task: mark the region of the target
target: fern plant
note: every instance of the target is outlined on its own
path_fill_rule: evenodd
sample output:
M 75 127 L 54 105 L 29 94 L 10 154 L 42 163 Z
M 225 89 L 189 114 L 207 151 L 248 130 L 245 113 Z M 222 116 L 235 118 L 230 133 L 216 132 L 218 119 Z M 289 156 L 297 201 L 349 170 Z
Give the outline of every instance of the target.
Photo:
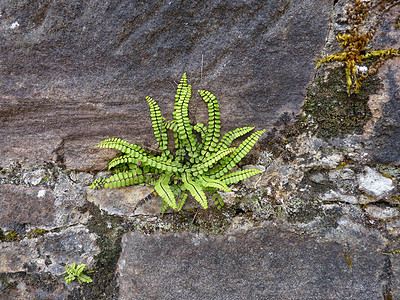
M 158 154 L 148 152 L 140 146 L 130 143 L 118 138 L 111 138 L 103 141 L 96 147 L 105 148 L 111 148 L 119 150 L 123 153 L 109 162 L 109 169 L 113 169 L 114 173 L 111 177 L 98 179 L 94 181 L 90 188 L 114 188 L 135 185 L 155 186 L 155 192 L 162 198 L 161 209 L 163 213 L 168 207 L 177 210 L 181 210 L 189 194 L 193 196 L 205 210 L 209 207 L 205 191 L 209 193 L 219 207 L 223 205 L 222 199 L 218 192 L 220 190 L 227 192 L 231 191 L 229 185 L 260 173 L 259 169 L 248 169 L 229 173 L 250 150 L 264 132 L 264 130 L 254 132 L 237 147 L 231 147 L 231 143 L 236 139 L 252 131 L 254 127 L 244 127 L 228 132 L 220 140 L 220 119 L 219 104 L 214 95 L 207 91 L 201 90 L 199 92 L 202 98 L 207 104 L 209 117 L 207 125 L 200 123 L 194 125 L 190 123 L 188 107 L 191 96 L 191 86 L 187 82 L 186 72 L 180 80 L 175 98 L 173 117 L 171 121 L 164 118 L 157 103 L 151 97 L 146 97 L 150 110 L 152 125 L 159 149 Z M 168 151 L 168 130 L 173 132 L 175 143 L 174 149 Z
M 66 264 L 65 270 L 67 274 L 67 276 L 65 276 L 65 279 L 66 283 L 70 283 L 76 279 L 77 279 L 80 284 L 85 283 L 91 283 L 92 279 L 87 275 L 83 273 L 83 271 L 86 266 L 85 264 L 76 265 L 75 261 L 71 266 L 67 265 Z

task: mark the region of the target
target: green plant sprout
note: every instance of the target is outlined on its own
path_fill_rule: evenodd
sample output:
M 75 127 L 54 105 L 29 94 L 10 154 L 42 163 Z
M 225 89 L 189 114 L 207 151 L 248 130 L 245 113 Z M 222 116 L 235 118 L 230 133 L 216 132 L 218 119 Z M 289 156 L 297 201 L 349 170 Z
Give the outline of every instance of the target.
M 114 174 L 108 178 L 101 178 L 94 181 L 89 188 L 115 188 L 134 185 L 154 186 L 155 192 L 162 198 L 161 209 L 163 214 L 168 207 L 180 211 L 190 193 L 200 204 L 205 210 L 209 207 L 205 192 L 209 192 L 219 208 L 223 205 L 222 199 L 217 190 L 228 192 L 232 190 L 227 185 L 239 182 L 244 179 L 263 172 L 257 169 L 248 169 L 229 173 L 250 150 L 265 131 L 263 130 L 254 132 L 237 147 L 230 146 L 235 139 L 252 131 L 255 127 L 244 127 L 228 132 L 219 141 L 220 133 L 220 119 L 219 104 L 214 95 L 207 91 L 199 90 L 202 99 L 207 103 L 209 116 L 207 125 L 200 123 L 194 125 L 190 123 L 188 106 L 191 96 L 191 85 L 187 85 L 187 77 L 185 72 L 180 81 L 175 98 L 175 103 L 172 122 L 166 119 L 161 115 L 160 108 L 152 98 L 146 97 L 150 110 L 151 120 L 159 151 L 155 154 L 147 152 L 140 146 L 130 143 L 118 138 L 111 138 L 103 141 L 96 147 L 105 148 L 113 148 L 121 151 L 122 155 L 112 159 L 109 163 L 109 169 L 114 169 Z M 175 139 L 175 148 L 168 151 L 168 137 L 167 130 L 172 131 Z
M 83 271 L 86 265 L 85 264 L 81 264 L 77 266 L 75 262 L 70 266 L 66 265 L 65 270 L 67 272 L 67 276 L 65 276 L 65 279 L 66 283 L 70 283 L 76 279 L 77 279 L 80 284 L 85 283 L 91 283 L 92 281 L 91 277 L 83 273 Z M 90 273 L 94 271 L 92 271 L 87 271 L 87 273 Z

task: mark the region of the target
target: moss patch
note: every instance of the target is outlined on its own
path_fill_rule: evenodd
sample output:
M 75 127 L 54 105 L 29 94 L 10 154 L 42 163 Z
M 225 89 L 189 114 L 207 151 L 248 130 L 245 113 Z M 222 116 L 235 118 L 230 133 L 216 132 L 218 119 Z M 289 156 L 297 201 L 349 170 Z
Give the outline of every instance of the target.
M 62 290 L 59 284 L 57 277 L 52 275 L 48 273 L 34 273 L 28 274 L 25 272 L 20 272 L 16 273 L 4 273 L 0 275 L 0 299 L 15 299 L 16 295 L 22 295 L 15 291 L 19 289 L 18 285 L 23 281 L 26 291 L 30 291 L 34 295 L 35 295 L 41 299 L 55 299 L 57 294 L 57 299 L 66 299 L 65 294 Z
M 24 238 L 18 233 L 17 232 L 12 230 L 12 231 L 7 232 L 6 234 L 0 233 L 0 237 L 2 242 L 18 242 Z
M 373 75 L 367 78 L 361 88 L 358 94 L 354 94 L 348 95 L 346 88 L 346 75 L 344 69 L 339 68 L 329 72 L 324 80 L 322 70 L 318 73 L 313 83 L 308 89 L 305 102 L 303 109 L 306 115 L 312 117 L 309 122 L 313 122 L 316 127 L 316 132 L 317 136 L 326 138 L 333 137 L 342 137 L 347 134 L 361 134 L 366 123 L 371 117 L 371 112 L 367 104 L 370 94 L 376 92 L 380 85 L 378 77 Z
M 321 214 L 321 206 L 319 202 L 312 199 L 292 198 L 293 199 L 288 199 L 287 203 L 288 209 L 287 207 L 288 220 L 292 222 L 297 222 L 306 223 L 311 221 Z
M 36 228 L 32 230 L 31 230 L 27 233 L 27 237 L 28 239 L 35 238 L 36 238 L 46 233 L 46 230 L 44 229 Z
M 90 274 L 93 282 L 89 284 L 82 285 L 73 292 L 73 296 L 82 299 L 117 299 L 119 294 L 118 286 L 115 275 L 117 264 L 121 250 L 121 235 L 125 232 L 123 219 L 119 217 L 111 216 L 105 213 L 103 213 L 92 203 L 89 203 L 80 209 L 82 213 L 89 211 L 92 216 L 88 223 L 89 230 L 99 236 L 96 242 L 101 251 L 95 258 L 94 272 Z
M 245 190 L 241 190 L 238 196 L 238 200 L 241 206 L 246 211 L 252 212 L 253 217 L 257 220 L 267 220 L 272 218 L 281 214 L 281 210 L 279 206 L 275 201 L 275 200 L 268 196 L 268 193 L 266 189 L 263 188 L 253 192 L 249 192 Z

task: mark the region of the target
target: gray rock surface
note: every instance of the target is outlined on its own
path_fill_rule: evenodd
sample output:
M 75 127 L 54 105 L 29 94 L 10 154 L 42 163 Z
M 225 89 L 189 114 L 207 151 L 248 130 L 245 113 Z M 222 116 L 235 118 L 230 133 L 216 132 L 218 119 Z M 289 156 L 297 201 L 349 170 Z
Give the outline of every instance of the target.
M 186 233 L 148 236 L 135 233 L 125 234 L 122 241 L 122 251 L 119 264 L 120 299 L 294 299 L 380 299 L 382 294 L 382 281 L 374 275 L 383 268 L 385 256 L 382 255 L 379 240 L 373 238 L 360 241 L 359 249 L 350 253 L 352 265 L 346 261 L 347 248 L 335 241 L 318 240 L 306 234 L 300 235 L 270 224 L 262 227 L 217 237 Z
M 46 173 L 45 170 L 41 169 L 40 169 L 30 172 L 24 174 L 23 179 L 26 184 L 30 184 L 31 185 L 36 186 L 46 177 Z
M 54 194 L 52 190 L 46 188 L 34 187 L 29 188 L 8 184 L 0 185 L 0 226 L 4 227 L 8 227 L 12 224 L 29 224 L 33 226 L 37 226 L 44 227 L 53 225 L 56 211 L 55 200 Z
M 131 216 L 142 213 L 151 214 L 160 214 L 161 212 L 160 197 L 155 197 L 143 204 L 146 208 L 138 205 L 140 200 L 151 194 L 151 187 L 135 186 L 124 188 L 116 189 L 88 190 L 87 200 L 94 203 L 101 209 L 112 215 Z M 134 211 L 136 207 L 139 211 Z
M 44 161 L 57 160 L 66 164 L 69 169 L 87 170 L 103 168 L 106 160 L 94 147 L 103 138 L 117 136 L 155 146 L 145 96 L 151 96 L 158 100 L 165 115 L 172 112 L 176 83 L 184 72 L 188 72 L 190 82 L 194 84 L 194 89 L 209 89 L 220 99 L 225 131 L 241 126 L 254 126 L 268 129 L 282 112 L 299 112 L 307 86 L 313 78 L 312 71 L 315 65 L 312 59 L 318 56 L 325 40 L 333 0 L 273 1 L 194 2 L 170 1 L 153 3 L 132 1 L 109 2 L 99 1 L 44 1 L 33 3 L 23 1 L 8 0 L 0 2 L 0 37 L 2 41 L 0 52 L 0 72 L 2 79 L 0 87 L 0 160 L 7 158 Z M 205 119 L 205 107 L 197 100 L 196 117 L 200 120 Z
M 99 253 L 99 248 L 95 243 L 97 235 L 89 233 L 88 229 L 81 226 L 71 227 L 59 233 L 50 233 L 38 238 L 30 239 L 25 239 L 19 242 L 10 242 L 0 243 L 0 256 L 1 260 L 0 267 L 0 273 L 5 273 L 26 272 L 30 273 L 35 272 L 49 272 L 55 275 L 61 275 L 65 273 L 65 264 L 71 265 L 74 261 L 78 264 L 85 263 L 89 267 L 93 265 L 93 257 Z
M 392 63 L 384 65 L 379 71 L 379 75 L 382 79 L 382 86 L 376 94 L 372 95 L 369 105 L 373 113 L 373 117 L 370 123 L 371 128 L 366 128 L 367 132 L 372 129 L 371 137 L 367 143 L 367 148 L 371 156 L 371 160 L 375 163 L 393 164 L 400 165 L 400 143 L 398 138 L 400 134 L 400 104 L 398 91 L 399 87 L 398 75 L 400 71 L 400 58 L 397 57 L 393 59 Z M 390 47 L 396 49 L 400 49 L 400 33 L 396 28 L 396 22 L 394 21 L 400 13 L 400 7 L 396 5 L 382 17 L 382 25 L 378 27 L 374 43 L 375 49 L 387 49 Z

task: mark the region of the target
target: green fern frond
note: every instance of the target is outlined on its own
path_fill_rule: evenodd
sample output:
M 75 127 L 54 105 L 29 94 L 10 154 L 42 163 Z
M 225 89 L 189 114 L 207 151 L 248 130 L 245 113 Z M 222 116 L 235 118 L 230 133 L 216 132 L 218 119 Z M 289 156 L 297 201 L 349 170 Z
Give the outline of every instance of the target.
M 177 131 L 177 126 L 175 121 L 174 120 L 172 121 L 168 120 L 164 118 L 164 120 L 163 118 L 164 124 L 167 129 L 172 131 L 176 133 Z
M 99 189 L 104 187 L 105 181 L 106 183 L 107 178 L 98 178 L 100 179 L 96 179 L 89 187 L 91 189 Z
M 202 142 L 200 143 L 203 144 L 205 143 L 205 140 L 207 136 L 207 128 L 204 124 L 200 123 L 197 123 L 193 128 L 196 132 L 200 133 Z
M 80 264 L 82 265 L 78 265 L 78 267 L 76 269 L 76 273 L 81 274 L 86 266 L 85 264 Z
M 83 273 L 83 271 L 86 266 L 87 265 L 83 264 L 76 266 L 76 265 L 75 261 L 71 266 L 66 265 L 65 270 L 67 274 L 64 279 L 65 279 L 66 283 L 70 283 L 76 279 L 77 279 L 80 284 L 84 283 L 88 283 L 92 282 L 92 279 L 87 275 Z
M 182 180 L 180 179 L 174 178 L 174 184 L 170 186 L 177 200 L 177 210 L 180 211 L 185 203 L 188 196 L 188 195 L 185 188 L 182 183 Z
M 78 279 L 78 281 L 80 284 L 85 283 L 91 283 L 92 281 L 91 277 L 85 274 L 81 274 L 77 279 Z
M 233 154 L 226 158 L 226 159 L 218 168 L 210 170 L 206 175 L 210 176 L 210 177 L 218 179 L 223 176 L 233 168 L 251 149 L 265 131 L 266 130 L 261 130 L 254 133 L 239 145 L 233 153 Z
M 185 193 L 182 193 L 178 199 L 178 201 L 177 210 L 180 211 L 183 207 L 188 197 L 188 195 L 185 191 Z
M 131 144 L 121 139 L 116 138 L 114 139 L 109 139 L 101 142 L 97 147 L 104 148 L 111 148 L 119 150 L 128 155 L 121 158 L 121 161 L 127 160 L 127 162 L 137 164 L 140 162 L 145 165 L 155 168 L 162 171 L 177 172 L 179 165 L 172 161 L 165 161 L 165 157 L 160 156 L 156 157 L 148 153 L 139 146 L 134 144 Z M 111 164 L 114 166 L 119 162 L 119 158 L 115 158 L 117 159 Z
M 146 178 L 144 182 L 139 185 L 148 186 L 155 186 L 155 185 L 161 176 L 161 174 L 159 173 L 154 173 L 148 172 L 144 174 L 145 178 Z
M 181 78 L 177 88 L 177 92 L 175 96 L 175 104 L 179 102 L 184 100 L 186 96 L 188 87 L 187 79 L 187 75 L 188 74 L 184 73 Z
M 235 148 L 230 148 L 222 150 L 221 150 L 214 154 L 210 155 L 206 158 L 200 163 L 194 165 L 188 170 L 185 172 L 191 172 L 195 176 L 197 176 L 197 174 L 202 174 L 207 172 L 212 166 L 216 164 L 223 158 L 235 151 Z
M 191 86 L 187 84 L 186 72 L 182 77 L 178 85 L 175 97 L 175 103 L 173 115 L 174 121 L 175 125 L 176 123 L 178 136 L 183 140 L 187 140 L 185 125 L 190 123 L 189 118 L 189 113 L 188 109 L 191 92 Z
M 247 170 L 242 170 L 235 172 L 231 173 L 221 177 L 219 180 L 223 182 L 228 185 L 229 184 L 233 184 L 243 180 L 249 177 L 262 173 L 263 172 L 257 169 L 245 169 Z
M 146 151 L 141 147 L 137 145 L 133 144 L 130 143 L 119 138 L 111 138 L 105 140 L 101 142 L 100 143 L 100 144 L 96 146 L 100 148 L 105 148 L 114 149 L 118 150 L 133 157 L 138 157 L 146 154 Z
M 216 148 L 219 149 L 224 149 L 228 147 L 229 147 L 232 142 L 233 141 L 241 136 L 245 135 L 246 134 L 254 129 L 254 127 L 241 127 L 243 128 L 238 128 L 225 134 L 221 139 Z
M 181 166 L 180 165 L 173 161 L 166 161 L 161 157 L 157 157 L 151 158 L 143 156 L 142 159 L 142 163 L 162 171 L 175 172 L 177 172 L 181 169 L 177 169 Z
M 199 179 L 202 186 L 206 188 L 216 188 L 222 190 L 226 192 L 230 192 L 232 190 L 221 180 L 212 179 L 210 178 L 205 176 L 201 176 Z
M 103 178 L 95 180 L 89 188 L 93 189 L 102 188 L 116 188 L 134 185 L 142 184 L 151 179 L 151 177 L 144 176 L 139 170 L 131 170 L 133 171 L 120 172 L 113 175 L 107 178 Z
M 139 160 L 129 155 L 122 155 L 124 156 L 120 156 L 113 159 L 108 163 L 109 167 L 109 170 L 123 164 L 137 164 Z
M 188 173 L 184 173 L 182 178 L 184 186 L 191 194 L 195 199 L 195 200 L 199 202 L 201 206 L 205 209 L 209 208 L 208 207 L 207 199 L 205 194 L 201 186 L 201 185 L 194 181 Z
M 202 155 L 200 159 L 205 157 L 208 153 L 212 153 L 215 151 L 218 141 L 219 136 L 220 138 L 220 127 L 221 129 L 220 121 L 220 117 L 219 106 L 218 102 L 213 94 L 207 91 L 201 90 L 199 92 L 204 101 L 207 103 L 208 109 L 209 118 L 207 132 L 204 143 L 201 150 Z
M 197 142 L 192 132 L 193 128 L 190 124 L 188 108 L 191 95 L 191 85 L 187 84 L 186 72 L 182 78 L 178 87 L 173 115 L 177 126 L 177 135 L 180 142 L 187 150 L 190 156 L 195 156 L 196 152 Z
M 114 167 L 121 163 L 140 164 L 147 166 L 152 167 L 161 171 L 177 172 L 179 166 L 175 161 L 168 160 L 168 156 L 154 156 L 144 152 L 143 153 L 138 151 L 131 150 L 124 145 L 120 147 L 114 143 L 108 143 L 106 148 L 114 148 L 122 151 L 121 148 L 124 149 L 125 153 L 129 154 L 115 159 L 110 162 L 109 168 Z
M 168 144 L 166 128 L 164 124 L 164 120 L 162 116 L 161 111 L 159 107 L 155 101 L 151 98 L 150 97 L 146 97 L 146 101 L 148 102 L 150 109 L 150 115 L 152 120 L 152 124 L 154 132 L 159 148 L 159 150 L 163 151 L 167 149 Z
M 161 213 L 164 214 L 167 209 L 169 208 L 167 207 L 170 207 L 167 202 L 162 199 L 161 202 Z
M 224 204 L 223 200 L 221 196 L 215 189 L 211 189 L 210 192 L 211 196 L 215 201 L 214 203 L 217 207 L 217 209 L 221 209 L 224 205 Z
M 155 185 L 155 189 L 157 193 L 168 205 L 174 209 L 177 209 L 177 205 L 176 202 L 175 197 L 169 185 L 170 180 L 171 178 L 171 174 L 165 173 L 159 180 Z

